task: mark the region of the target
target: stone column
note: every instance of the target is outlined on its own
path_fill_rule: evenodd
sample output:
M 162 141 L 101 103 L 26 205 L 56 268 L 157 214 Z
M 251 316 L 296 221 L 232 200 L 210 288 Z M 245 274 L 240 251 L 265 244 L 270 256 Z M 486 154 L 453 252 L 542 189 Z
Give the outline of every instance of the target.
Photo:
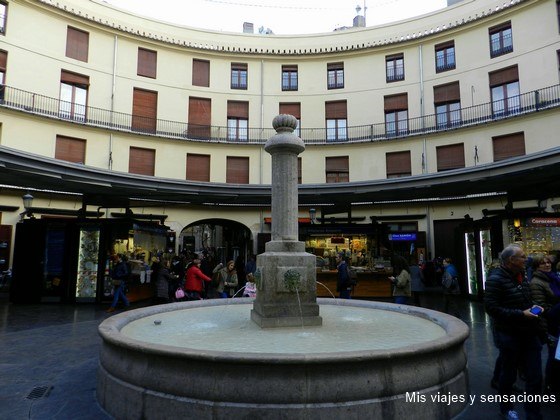
M 265 150 L 272 155 L 272 183 L 271 220 L 272 239 L 265 246 L 265 252 L 257 257 L 257 270 L 256 274 L 257 294 L 251 314 L 251 318 L 262 327 L 289 327 L 321 325 L 323 320 L 319 315 L 319 307 L 316 301 L 316 281 L 315 256 L 305 252 L 305 243 L 298 241 L 298 212 L 297 157 L 305 148 L 303 141 L 293 133 L 298 122 L 292 115 L 279 115 L 273 119 L 273 126 L 278 133 L 269 139 L 265 145 Z

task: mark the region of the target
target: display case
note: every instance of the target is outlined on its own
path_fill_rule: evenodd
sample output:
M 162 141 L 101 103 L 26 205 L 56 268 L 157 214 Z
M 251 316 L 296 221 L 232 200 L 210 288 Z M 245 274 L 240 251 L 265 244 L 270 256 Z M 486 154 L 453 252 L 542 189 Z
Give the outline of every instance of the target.
M 99 258 L 100 234 L 100 227 L 81 227 L 79 237 L 79 247 L 76 282 L 75 296 L 77 302 L 82 301 L 95 301 L 97 292 L 97 282 Z

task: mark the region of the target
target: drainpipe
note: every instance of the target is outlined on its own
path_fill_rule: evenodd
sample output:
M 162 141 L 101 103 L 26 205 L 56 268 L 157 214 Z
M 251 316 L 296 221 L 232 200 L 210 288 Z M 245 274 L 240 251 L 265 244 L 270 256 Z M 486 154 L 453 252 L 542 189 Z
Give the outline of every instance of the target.
M 264 127 L 264 60 L 261 59 L 261 69 L 260 92 L 260 127 L 261 133 L 263 133 Z M 259 184 L 263 185 L 263 156 L 264 144 L 259 149 Z M 260 233 L 263 233 L 264 229 L 264 215 L 262 207 L 259 212 L 259 225 Z
M 423 48 L 420 44 L 418 49 L 419 55 L 419 68 L 420 90 L 420 112 L 422 123 L 422 129 L 425 130 L 425 115 L 424 86 L 423 63 Z M 431 245 L 431 233 L 432 235 L 430 208 L 429 203 L 426 206 L 426 219 L 427 223 L 426 228 L 426 250 L 427 252 L 426 259 L 432 254 Z M 427 148 L 427 141 L 424 137 L 422 147 L 422 174 L 428 173 Z
M 116 83 L 117 57 L 118 38 L 115 34 L 114 41 L 114 50 L 113 63 L 112 86 L 111 98 L 110 115 L 110 124 L 112 127 L 114 120 L 114 106 Z M 109 139 L 109 154 L 108 169 L 112 171 L 113 159 L 113 135 L 111 132 Z

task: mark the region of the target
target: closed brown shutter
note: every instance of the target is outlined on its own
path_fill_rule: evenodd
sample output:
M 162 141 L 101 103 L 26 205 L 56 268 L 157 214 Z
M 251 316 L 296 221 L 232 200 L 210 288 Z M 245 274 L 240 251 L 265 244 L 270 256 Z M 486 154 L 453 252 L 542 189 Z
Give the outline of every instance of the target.
M 138 48 L 137 73 L 137 75 L 156 79 L 157 69 L 157 53 L 158 52 L 142 48 Z
M 58 135 L 56 136 L 55 159 L 57 159 L 75 163 L 85 163 L 86 140 L 84 139 L 75 138 Z
M 155 133 L 157 121 L 157 92 L 134 88 L 133 96 L 132 125 L 132 129 L 136 131 Z
M 404 176 L 411 175 L 411 155 L 410 151 L 404 151 L 400 152 L 392 152 L 386 154 L 386 169 L 388 178 L 398 176 Z
M 489 73 L 489 79 L 490 87 L 501 85 L 512 82 L 519 81 L 518 66 L 516 65 L 502 69 Z
M 226 179 L 226 183 L 245 184 L 249 183 L 249 157 L 235 157 L 227 156 Z
M 72 85 L 85 86 L 89 86 L 89 76 L 79 74 L 71 72 L 65 70 L 61 70 L 61 82 L 64 83 Z
M 210 182 L 210 155 L 194 154 L 188 153 L 186 163 L 186 179 L 188 180 L 206 182 Z
M 249 119 L 249 103 L 245 101 L 227 101 L 227 118 L 236 118 Z
M 189 97 L 188 126 L 188 136 L 191 138 L 210 138 L 211 114 L 211 99 L 201 98 Z
M 335 63 L 328 63 L 327 66 L 327 70 L 343 70 L 344 68 L 344 63 L 342 62 L 339 62 Z
M 501 136 L 492 137 L 493 145 L 494 162 L 517 156 L 522 156 L 526 154 L 525 147 L 524 132 L 510 134 Z
M 453 47 L 454 47 L 454 40 L 449 41 L 445 42 L 435 45 L 435 51 L 438 51 Z
M 437 171 L 443 171 L 452 169 L 463 168 L 465 167 L 464 146 L 463 142 L 458 144 L 436 147 L 437 163 Z
M 331 172 L 349 172 L 349 160 L 348 156 L 338 156 L 336 157 L 326 157 L 326 171 Z
M 66 53 L 67 57 L 86 62 L 88 61 L 89 33 L 72 27 L 68 26 L 67 30 Z
M 7 62 L 7 52 L 2 50 L 0 50 L 0 71 L 6 72 Z
M 460 93 L 459 82 L 454 82 L 444 85 L 434 86 L 434 103 L 439 104 L 439 103 L 458 102 L 460 101 Z
M 279 113 L 282 114 L 288 114 L 294 116 L 298 121 L 301 117 L 301 111 L 300 113 L 301 104 L 299 103 L 280 103 L 279 106 Z
M 192 84 L 195 86 L 209 87 L 210 67 L 210 62 L 205 60 L 201 60 L 193 59 L 193 65 Z
M 134 147 L 130 147 L 129 156 L 129 173 L 144 175 L 154 176 L 155 172 L 155 149 L 150 149 Z
M 384 108 L 385 112 L 395 111 L 400 110 L 404 110 L 408 109 L 408 102 L 407 93 L 401 93 L 403 94 L 390 95 L 384 97 Z
M 347 100 L 341 101 L 333 101 L 325 102 L 325 111 L 326 119 L 347 119 Z

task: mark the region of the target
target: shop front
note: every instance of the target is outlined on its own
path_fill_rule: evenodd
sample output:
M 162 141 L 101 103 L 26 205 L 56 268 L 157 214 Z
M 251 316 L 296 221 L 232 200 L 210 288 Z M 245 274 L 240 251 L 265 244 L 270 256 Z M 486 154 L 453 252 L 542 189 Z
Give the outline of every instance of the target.
M 17 224 L 14 249 L 12 286 L 10 290 L 10 301 L 17 303 L 62 302 L 99 302 L 112 300 L 113 287 L 110 275 L 115 254 L 122 253 L 128 257 L 132 275 L 127 283 L 129 291 L 128 297 L 132 301 L 153 297 L 154 290 L 150 267 L 151 257 L 165 250 L 168 242 L 168 228 L 157 223 L 115 219 L 90 220 L 51 218 L 40 219 L 26 219 Z

